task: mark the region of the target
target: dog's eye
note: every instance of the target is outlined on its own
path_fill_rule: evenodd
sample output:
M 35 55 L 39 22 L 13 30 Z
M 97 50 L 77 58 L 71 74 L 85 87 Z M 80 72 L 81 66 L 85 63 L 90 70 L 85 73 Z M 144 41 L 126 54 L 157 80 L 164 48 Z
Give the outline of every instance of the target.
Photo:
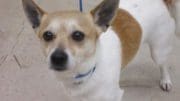
M 46 31 L 43 35 L 44 40 L 48 42 L 53 40 L 55 36 L 54 35 L 52 32 L 48 31 Z
M 78 31 L 76 31 L 72 33 L 72 39 L 79 42 L 84 40 L 85 35 L 83 34 L 85 33 Z

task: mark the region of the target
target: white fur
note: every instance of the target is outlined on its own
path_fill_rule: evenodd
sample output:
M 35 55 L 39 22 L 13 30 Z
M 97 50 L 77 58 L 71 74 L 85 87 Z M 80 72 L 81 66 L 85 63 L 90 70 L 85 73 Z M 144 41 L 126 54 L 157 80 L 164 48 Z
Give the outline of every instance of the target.
M 111 28 L 109 28 L 106 33 L 103 33 L 99 39 L 98 41 L 96 53 L 96 69 L 95 71 L 90 78 L 89 78 L 84 82 L 81 84 L 75 84 L 76 80 L 74 78 L 74 74 L 78 74 L 74 72 L 72 73 L 66 73 L 68 72 L 62 73 L 55 73 L 57 74 L 57 78 L 60 79 L 60 77 L 62 82 L 63 82 L 66 89 L 67 93 L 70 97 L 68 98 L 72 98 L 72 101 L 121 101 L 121 98 L 123 94 L 123 90 L 120 89 L 119 83 L 121 67 L 121 57 L 120 59 L 121 53 L 119 39 Z M 89 68 L 92 68 L 92 64 L 90 64 Z M 61 79 L 65 77 L 63 77 L 61 76 L 66 76 L 66 79 Z
M 120 0 L 120 4 L 119 7 L 124 9 L 130 12 L 134 17 L 140 24 L 143 32 L 142 41 L 142 43 L 148 43 L 148 44 L 150 47 L 152 57 L 155 62 L 161 69 L 161 75 L 160 86 L 161 86 L 163 90 L 167 91 L 171 90 L 172 84 L 168 71 L 168 69 L 167 60 L 172 48 L 172 38 L 175 32 L 175 25 L 174 18 L 172 18 L 168 9 L 163 1 L 164 0 Z
M 48 26 L 46 30 L 49 31 L 54 31 L 54 33 L 57 33 L 59 29 L 61 24 L 59 19 L 53 19 L 53 21 L 51 21 L 51 22 Z
M 78 29 L 75 27 L 78 27 L 78 24 L 76 20 L 72 19 L 65 20 L 53 19 L 47 27 L 46 30 L 50 31 L 54 31 L 55 35 L 62 27 L 62 26 L 66 26 L 65 27 L 69 34 L 70 34 L 76 29 Z M 79 28 L 80 30 L 80 27 Z

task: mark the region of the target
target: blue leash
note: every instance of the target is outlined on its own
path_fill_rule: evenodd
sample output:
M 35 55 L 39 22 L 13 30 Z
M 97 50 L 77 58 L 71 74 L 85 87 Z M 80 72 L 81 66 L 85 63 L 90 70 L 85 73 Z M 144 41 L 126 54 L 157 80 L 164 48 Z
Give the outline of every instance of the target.
M 82 13 L 83 11 L 83 4 L 82 0 L 79 0 L 79 9 Z

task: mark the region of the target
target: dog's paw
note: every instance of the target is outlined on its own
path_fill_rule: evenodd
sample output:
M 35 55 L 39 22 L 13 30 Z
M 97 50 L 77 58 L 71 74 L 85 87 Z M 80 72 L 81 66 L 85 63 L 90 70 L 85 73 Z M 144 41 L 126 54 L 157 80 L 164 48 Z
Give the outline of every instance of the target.
M 172 90 L 172 84 L 171 80 L 167 80 L 163 79 L 160 81 L 160 86 L 162 90 L 168 92 Z

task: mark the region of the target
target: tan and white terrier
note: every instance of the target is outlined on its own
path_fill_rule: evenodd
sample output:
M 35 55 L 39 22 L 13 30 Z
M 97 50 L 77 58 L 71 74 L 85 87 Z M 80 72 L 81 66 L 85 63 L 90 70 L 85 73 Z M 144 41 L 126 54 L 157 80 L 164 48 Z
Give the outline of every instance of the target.
M 171 39 L 175 31 L 175 26 L 179 25 L 180 20 L 176 18 L 177 23 L 175 24 L 174 20 L 171 16 L 169 11 L 171 11 L 169 6 L 176 7 L 172 10 L 174 15 L 179 16 L 177 13 L 179 9 L 179 5 L 170 4 L 164 0 L 120 0 L 105 0 L 89 13 L 84 13 L 77 11 L 63 11 L 51 13 L 48 13 L 43 10 L 32 0 L 22 0 L 25 12 L 32 26 L 39 38 L 44 48 L 44 51 L 47 57 L 51 69 L 54 70 L 57 77 L 64 85 L 67 92 L 67 96 L 72 100 L 69 101 L 120 101 L 124 91 L 120 89 L 119 83 L 121 67 L 124 67 L 131 61 L 138 51 L 142 43 L 148 43 L 150 47 L 153 60 L 158 64 L 161 69 L 161 76 L 160 85 L 165 91 L 169 91 L 172 86 L 166 63 L 172 46 L 171 43 Z M 180 31 L 176 30 L 177 34 Z

